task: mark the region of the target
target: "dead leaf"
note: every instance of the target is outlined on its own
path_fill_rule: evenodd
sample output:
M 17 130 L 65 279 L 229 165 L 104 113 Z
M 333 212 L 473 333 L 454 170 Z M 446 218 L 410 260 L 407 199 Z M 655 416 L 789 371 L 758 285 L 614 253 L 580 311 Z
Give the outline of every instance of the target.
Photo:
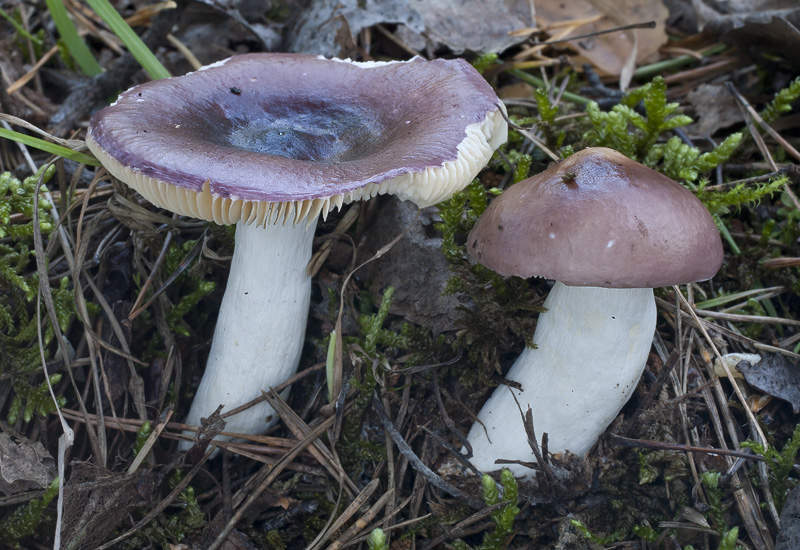
M 797 0 L 738 0 L 722 3 L 699 0 L 691 0 L 698 22 L 698 30 L 708 31 L 718 34 L 724 42 L 737 46 L 748 56 L 759 61 L 767 59 L 774 63 L 776 59 L 791 67 L 800 67 L 800 57 L 791 53 L 800 50 L 800 7 Z
M 340 47 L 339 51 L 336 55 L 340 58 L 350 58 L 355 57 L 358 53 L 358 48 L 353 38 L 353 35 L 347 20 L 343 15 L 338 15 L 334 18 L 340 25 L 333 40 Z
M 504 100 L 506 99 L 523 98 L 529 98 L 533 97 L 534 91 L 534 87 L 527 83 L 521 82 L 511 84 L 501 87 L 498 91 L 498 97 Z
M 239 24 L 251 32 L 253 37 L 261 41 L 263 46 L 267 47 L 269 45 L 263 41 L 262 33 L 255 29 L 251 25 L 240 12 L 238 4 L 242 4 L 242 2 L 237 2 L 233 0 L 197 0 L 202 4 L 206 5 L 215 11 L 220 14 L 226 14 Z
M 781 59 L 786 66 L 797 68 L 800 67 L 800 57 L 791 53 L 800 50 L 800 8 L 796 12 L 795 23 L 791 22 L 785 18 L 775 17 L 766 22 L 752 22 L 741 28 L 733 29 L 722 35 L 722 39 L 727 43 L 737 45 L 752 59 L 762 61 L 768 58 Z
M 192 447 L 186 453 L 185 464 L 195 464 L 202 459 L 212 441 L 226 426 L 226 422 L 222 419 L 221 412 L 223 405 L 220 405 L 209 417 L 201 419 L 201 425 L 195 434 Z
M 39 441 L 34 443 L 27 439 L 20 436 L 17 443 L 7 433 L 0 433 L 0 494 L 11 495 L 26 491 L 47 488 L 56 475 L 55 461 Z
M 666 7 L 660 1 L 646 0 L 560 0 L 556 1 L 537 3 L 536 19 L 539 26 L 543 27 L 579 18 L 583 19 L 598 15 L 605 15 L 602 19 L 576 28 L 572 34 L 587 34 L 623 25 L 651 21 L 656 21 L 656 28 L 617 32 L 569 42 L 568 43 L 579 55 L 574 64 L 580 66 L 587 61 L 593 65 L 598 72 L 613 75 L 620 75 L 624 68 L 627 60 L 636 47 L 635 61 L 638 65 L 655 59 L 659 48 L 667 41 L 665 24 L 668 14 Z M 633 36 L 633 32 L 638 34 L 635 42 Z
M 743 122 L 743 117 L 735 99 L 722 84 L 701 84 L 687 95 L 686 102 L 693 107 L 695 123 L 688 127 L 689 135 L 693 137 L 705 137 L 712 136 L 719 130 Z
M 800 547 L 800 484 L 789 493 L 780 515 L 781 528 L 776 539 L 775 550 L 795 550 Z
M 752 412 L 757 413 L 763 409 L 771 403 L 774 397 L 770 395 L 753 394 L 747 397 L 747 403 L 749 407 Z
M 435 207 L 421 210 L 419 220 L 397 244 L 386 254 L 366 267 L 364 277 L 372 282 L 371 289 L 378 296 L 388 285 L 395 286 L 394 299 L 390 309 L 391 313 L 402 317 L 414 324 L 430 327 L 435 334 L 455 329 L 459 299 L 453 295 L 443 296 L 442 292 L 451 274 L 447 261 L 441 252 L 441 238 L 436 236 L 433 228 Z M 360 257 L 366 259 L 397 235 L 404 227 L 408 227 L 416 215 L 417 207 L 409 202 L 403 202 L 395 198 L 389 198 L 382 202 L 378 216 L 364 243 L 359 248 Z
M 138 508 L 152 508 L 156 503 L 157 491 L 168 471 L 162 466 L 150 471 L 140 470 L 133 474 L 121 474 L 84 462 L 73 462 L 71 476 L 64 489 L 64 518 L 62 534 L 65 548 L 73 548 L 77 550 L 87 550 L 97 548 L 104 539 L 116 529 L 130 521 L 130 514 Z
M 746 365 L 752 365 L 761 361 L 761 356 L 756 354 L 742 353 L 730 353 L 717 358 L 714 362 L 714 374 L 721 378 L 725 378 L 727 374 L 725 367 L 730 371 L 734 378 L 740 379 L 744 378 L 742 374 L 737 368 L 740 363 L 747 362 Z
M 792 407 L 795 414 L 800 413 L 800 371 L 796 365 L 791 365 L 784 355 L 775 354 L 767 356 L 755 365 L 751 365 L 745 362 L 739 363 L 737 367 L 744 376 L 746 382 L 753 387 L 763 392 L 788 402 Z
M 432 45 L 443 44 L 457 54 L 467 50 L 479 52 L 500 52 L 520 42 L 524 38 L 508 36 L 508 30 L 531 26 L 531 8 L 528 0 L 476 0 L 469 2 L 454 0 L 379 0 L 367 3 L 360 0 L 319 0 L 312 3 L 309 9 L 303 10 L 293 24 L 289 34 L 288 51 L 330 55 L 336 55 L 340 49 L 335 40 L 341 24 L 336 17 L 343 16 L 348 23 L 353 36 L 357 35 L 361 30 L 381 23 L 398 24 L 406 28 L 403 32 L 425 37 Z
M 234 528 L 220 546 L 220 550 L 256 550 L 256 547 L 248 537 L 238 530 Z M 212 523 L 205 529 L 202 539 L 196 544 L 192 548 L 207 548 L 213 543 L 220 531 L 219 526 Z
M 700 25 L 699 30 L 703 30 L 707 27 L 716 32 L 724 32 L 733 28 L 743 27 L 749 23 L 766 23 L 775 18 L 787 18 L 795 22 L 795 18 L 799 16 L 800 8 L 795 0 L 737 0 L 721 3 L 704 0 L 691 0 L 692 6 L 697 14 Z

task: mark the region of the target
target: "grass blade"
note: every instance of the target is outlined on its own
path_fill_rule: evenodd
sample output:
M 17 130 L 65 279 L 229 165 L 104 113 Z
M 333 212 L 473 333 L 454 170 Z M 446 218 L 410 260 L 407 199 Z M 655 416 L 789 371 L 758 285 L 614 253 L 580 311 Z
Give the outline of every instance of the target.
M 72 57 L 84 73 L 90 76 L 94 76 L 102 72 L 101 67 L 87 46 L 79 35 L 73 22 L 68 15 L 62 0 L 46 0 L 47 8 L 66 47 Z
M 30 146 L 52 154 L 53 154 L 81 163 L 94 166 L 100 166 L 99 161 L 93 156 L 83 153 L 34 137 L 11 130 L 0 128 L 0 138 L 4 138 Z
M 86 0 L 91 8 L 102 18 L 112 31 L 125 45 L 128 50 L 140 64 L 150 77 L 155 80 L 172 76 L 119 14 L 107 0 Z
M 0 17 L 4 18 L 7 22 L 13 26 L 18 34 L 19 34 L 24 38 L 31 40 L 35 44 L 40 47 L 44 45 L 41 39 L 25 30 L 15 18 L 8 14 L 0 7 Z

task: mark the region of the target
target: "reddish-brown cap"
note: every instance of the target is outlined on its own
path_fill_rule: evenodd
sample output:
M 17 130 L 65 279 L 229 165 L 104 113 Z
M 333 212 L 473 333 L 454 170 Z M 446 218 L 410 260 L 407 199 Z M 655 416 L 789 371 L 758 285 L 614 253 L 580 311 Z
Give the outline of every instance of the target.
M 590 148 L 574 154 L 537 175 L 515 184 L 494 201 L 479 219 L 469 236 L 467 246 L 469 253 L 482 264 L 503 275 L 539 276 L 560 281 L 567 285 L 624 288 L 658 287 L 706 280 L 716 273 L 723 260 L 722 244 L 715 224 L 707 209 L 691 192 L 673 180 L 610 149 Z
M 249 54 L 236 56 L 184 76 L 146 83 L 124 92 L 115 103 L 92 117 L 86 144 L 110 172 L 156 204 L 179 213 L 222 223 L 264 223 L 313 217 L 343 203 L 388 192 L 425 206 L 441 201 L 468 184 L 505 139 L 507 128 L 496 96 L 487 82 L 465 60 L 449 60 L 357 63 L 298 54 Z

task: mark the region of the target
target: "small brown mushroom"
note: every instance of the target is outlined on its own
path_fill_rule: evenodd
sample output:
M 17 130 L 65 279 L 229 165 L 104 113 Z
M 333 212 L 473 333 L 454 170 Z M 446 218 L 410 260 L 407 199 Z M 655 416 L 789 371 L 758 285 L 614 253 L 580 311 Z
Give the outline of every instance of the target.
M 505 377 L 520 384 L 523 392 L 500 386 L 486 403 L 468 437 L 474 453 L 473 463 L 481 470 L 493 470 L 495 458 L 535 462 L 512 392 L 516 395 L 524 413 L 530 405 L 537 435 L 548 434 L 551 452 L 570 451 L 581 456 L 588 451 L 630 397 L 643 371 L 654 333 L 656 317 L 652 288 L 710 279 L 720 267 L 724 255 L 715 222 L 701 202 L 681 184 L 608 148 L 590 148 L 575 154 L 535 176 L 514 185 L 494 201 L 477 222 L 468 239 L 468 252 L 484 265 L 503 275 L 538 276 L 557 280 L 543 306 L 548 309 L 539 318 L 533 341 L 537 348 L 526 348 Z M 523 465 L 508 465 L 517 476 L 530 473 Z

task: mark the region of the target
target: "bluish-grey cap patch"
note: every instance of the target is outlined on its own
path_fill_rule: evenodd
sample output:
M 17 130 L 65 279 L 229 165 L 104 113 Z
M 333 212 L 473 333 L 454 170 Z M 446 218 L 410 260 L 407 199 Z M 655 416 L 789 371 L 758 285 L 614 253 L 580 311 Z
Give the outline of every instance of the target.
M 157 205 L 179 213 L 222 223 L 269 223 L 291 220 L 295 223 L 354 200 L 390 192 L 425 207 L 445 199 L 468 184 L 506 138 L 506 126 L 497 97 L 479 73 L 463 60 L 449 60 L 359 63 L 299 54 L 251 54 L 236 56 L 185 76 L 146 83 L 124 92 L 114 104 L 98 112 L 92 119 L 86 144 L 110 172 Z

